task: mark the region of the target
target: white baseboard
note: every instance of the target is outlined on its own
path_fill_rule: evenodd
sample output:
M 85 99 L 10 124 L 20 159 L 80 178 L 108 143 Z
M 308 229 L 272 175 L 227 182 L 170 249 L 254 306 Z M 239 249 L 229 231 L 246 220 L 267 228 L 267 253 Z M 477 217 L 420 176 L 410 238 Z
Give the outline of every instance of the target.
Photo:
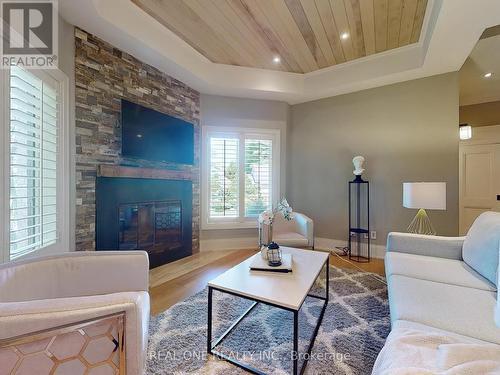
M 254 249 L 258 250 L 258 241 L 257 237 L 239 237 L 237 238 L 213 239 L 200 240 L 200 252 L 211 251 L 226 251 L 231 250 Z
M 231 250 L 254 249 L 258 249 L 257 241 L 258 243 L 257 237 L 241 237 L 237 238 L 214 239 L 200 240 L 200 251 L 224 251 Z M 320 250 L 331 250 L 338 246 L 343 247 L 347 246 L 347 242 L 348 241 L 317 237 L 315 239 L 315 249 Z M 371 246 L 371 256 L 374 258 L 378 258 L 383 259 L 386 251 L 385 246 L 373 244 Z

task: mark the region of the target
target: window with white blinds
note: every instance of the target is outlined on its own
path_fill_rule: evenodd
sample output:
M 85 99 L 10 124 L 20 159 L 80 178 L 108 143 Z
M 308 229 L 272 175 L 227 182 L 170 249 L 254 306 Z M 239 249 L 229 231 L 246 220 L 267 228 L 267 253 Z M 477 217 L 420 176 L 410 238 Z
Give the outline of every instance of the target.
M 10 106 L 10 139 L 9 143 L 10 157 L 9 170 L 10 180 L 9 197 L 10 207 L 9 218 L 10 224 L 9 233 L 10 259 L 14 259 L 26 254 L 55 244 L 58 239 L 58 151 L 60 93 L 57 82 L 49 77 L 44 78 L 17 67 L 12 67 L 9 74 Z
M 209 200 L 211 217 L 239 217 L 239 139 L 214 137 L 210 139 L 210 198 Z
M 207 160 L 205 166 L 206 182 L 208 186 L 205 203 L 205 223 L 212 227 L 222 223 L 224 227 L 231 227 L 231 223 L 240 223 L 242 227 L 246 227 L 245 223 L 255 225 L 255 218 L 263 211 L 272 208 L 273 203 L 278 199 L 278 190 L 279 182 L 278 178 L 279 154 L 279 131 L 259 132 L 252 129 L 237 128 L 230 131 L 222 128 L 205 128 L 204 133 Z
M 244 151 L 245 159 L 245 217 L 256 217 L 262 212 L 272 207 L 272 141 L 265 139 L 245 139 L 245 147 Z

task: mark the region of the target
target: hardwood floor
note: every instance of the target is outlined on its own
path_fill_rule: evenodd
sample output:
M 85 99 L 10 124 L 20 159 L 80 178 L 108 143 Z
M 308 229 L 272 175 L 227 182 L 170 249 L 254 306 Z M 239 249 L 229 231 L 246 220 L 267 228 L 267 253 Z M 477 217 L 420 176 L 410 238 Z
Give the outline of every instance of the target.
M 378 274 L 385 277 L 385 272 L 384 263 L 383 259 L 372 258 L 369 263 L 358 263 L 353 261 L 349 261 L 347 257 L 342 257 L 332 254 L 330 257 L 330 264 L 341 268 L 356 269 L 360 269 L 364 271 Z
M 217 260 L 240 252 L 240 250 L 230 250 L 228 251 L 211 251 L 201 252 L 185 258 L 157 267 L 150 271 L 150 287 L 155 287 L 177 278 L 211 263 Z
M 257 252 L 254 250 L 239 250 L 228 252 L 218 252 L 223 253 L 222 257 L 217 258 L 218 254 L 210 254 L 202 255 L 203 253 L 193 255 L 194 259 L 183 258 L 187 261 L 177 263 L 167 272 L 172 275 L 178 272 L 182 273 L 187 268 L 198 262 L 199 266 L 192 269 L 178 277 L 169 280 L 159 285 L 154 286 L 150 286 L 151 308 L 151 313 L 155 315 L 167 309 L 176 303 L 204 289 L 208 281 L 216 277 L 235 265 Z M 203 265 L 199 265 L 205 260 L 212 256 L 216 259 Z M 157 273 L 153 281 L 158 282 Z M 150 274 L 154 272 L 152 269 Z
M 256 253 L 256 250 L 234 250 L 223 252 L 209 252 L 197 254 L 152 270 L 150 272 L 150 282 L 151 314 L 156 315 L 164 311 L 176 303 L 204 289 L 208 281 L 216 277 L 235 265 L 252 255 Z M 384 275 L 384 262 L 380 259 L 372 259 L 370 263 L 362 263 L 350 262 L 335 255 L 330 255 L 330 264 L 342 268 L 359 269 Z

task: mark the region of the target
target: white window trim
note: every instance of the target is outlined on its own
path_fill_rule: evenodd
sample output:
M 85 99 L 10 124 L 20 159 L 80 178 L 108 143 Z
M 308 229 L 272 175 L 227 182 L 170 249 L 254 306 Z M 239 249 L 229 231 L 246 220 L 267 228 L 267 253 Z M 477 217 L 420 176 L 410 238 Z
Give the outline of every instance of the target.
M 246 218 L 242 217 L 234 218 L 210 218 L 209 213 L 210 180 L 209 165 L 209 149 L 208 142 L 209 138 L 212 134 L 233 136 L 238 136 L 241 142 L 244 137 L 255 135 L 259 137 L 266 136 L 273 140 L 272 161 L 272 175 L 273 179 L 272 186 L 272 205 L 276 205 L 280 197 L 280 159 L 281 133 L 280 129 L 270 129 L 243 127 L 234 127 L 204 126 L 202 129 L 202 175 L 201 194 L 202 198 L 201 207 L 202 214 L 201 225 L 202 230 L 234 229 L 257 228 L 258 226 L 257 218 Z M 244 194 L 240 193 L 240 212 L 244 204 Z M 244 180 L 240 176 L 240 192 L 244 191 Z M 245 172 L 240 171 L 240 174 Z
M 55 244 L 37 250 L 33 252 L 16 258 L 16 260 L 37 256 L 56 254 L 69 251 L 70 247 L 69 241 L 70 237 L 70 153 L 71 149 L 69 107 L 69 77 L 59 69 L 33 70 L 27 70 L 34 74 L 40 73 L 47 75 L 58 82 L 61 95 L 61 109 L 59 113 L 59 132 L 58 144 L 60 152 L 58 163 L 58 169 L 62 178 L 58 179 L 58 190 L 57 227 L 58 239 Z M 0 109 L 4 116 L 0 119 L 2 128 L 0 132 L 2 138 L 0 142 L 0 196 L 0 263 L 10 261 L 10 207 L 9 202 L 10 180 L 10 97 L 9 79 L 10 69 L 5 69 L 0 72 L 0 90 L 1 94 Z

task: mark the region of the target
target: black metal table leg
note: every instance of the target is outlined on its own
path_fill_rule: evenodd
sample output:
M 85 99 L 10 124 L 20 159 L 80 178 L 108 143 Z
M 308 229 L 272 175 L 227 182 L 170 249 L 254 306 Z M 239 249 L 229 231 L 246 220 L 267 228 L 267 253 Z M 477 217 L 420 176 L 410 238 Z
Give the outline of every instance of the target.
M 292 357 L 293 367 L 292 371 L 293 375 L 302 375 L 305 371 L 307 364 L 309 358 L 327 306 L 329 298 L 329 259 L 325 261 L 326 273 L 326 293 L 325 297 L 314 295 L 307 293 L 309 297 L 315 298 L 323 301 L 323 305 L 311 338 L 300 369 L 299 364 L 300 355 L 299 350 L 299 325 L 298 321 L 300 308 L 298 310 L 276 305 L 272 303 L 260 300 L 249 298 L 240 294 L 208 286 L 208 313 L 207 336 L 207 352 L 219 358 L 227 361 L 251 373 L 261 375 L 265 375 L 265 373 L 249 365 L 232 358 L 216 350 L 216 348 L 230 333 L 255 307 L 259 302 L 273 307 L 282 309 L 293 313 L 293 346 Z M 214 289 L 220 292 L 225 293 L 249 300 L 254 302 L 222 335 L 212 343 L 212 316 L 213 294 Z
M 326 264 L 326 303 L 328 303 L 329 299 L 329 266 L 329 259 L 328 257 Z
M 208 313 L 207 334 L 207 353 L 210 354 L 212 353 L 212 343 L 211 345 L 212 337 L 212 299 L 213 291 L 211 287 L 209 285 L 208 290 Z
M 226 336 L 230 334 L 233 329 L 250 313 L 258 304 L 258 302 L 254 302 L 227 330 L 217 339 L 211 345 L 213 350 L 213 348 L 214 348 L 225 339 Z
M 294 318 L 293 339 L 293 350 L 292 354 L 293 364 L 293 374 L 296 375 L 298 374 L 298 359 L 299 355 L 298 350 L 298 317 L 299 311 L 294 311 L 293 314 L 294 314 Z
M 322 320 L 328 304 L 329 290 L 329 259 L 325 263 L 327 280 L 326 281 L 326 293 L 325 297 L 322 297 L 308 294 L 308 296 L 316 298 L 323 300 L 323 305 L 315 327 L 302 363 L 300 374 L 303 374 L 307 365 L 316 337 L 322 322 Z M 297 313 L 298 316 L 298 310 Z

